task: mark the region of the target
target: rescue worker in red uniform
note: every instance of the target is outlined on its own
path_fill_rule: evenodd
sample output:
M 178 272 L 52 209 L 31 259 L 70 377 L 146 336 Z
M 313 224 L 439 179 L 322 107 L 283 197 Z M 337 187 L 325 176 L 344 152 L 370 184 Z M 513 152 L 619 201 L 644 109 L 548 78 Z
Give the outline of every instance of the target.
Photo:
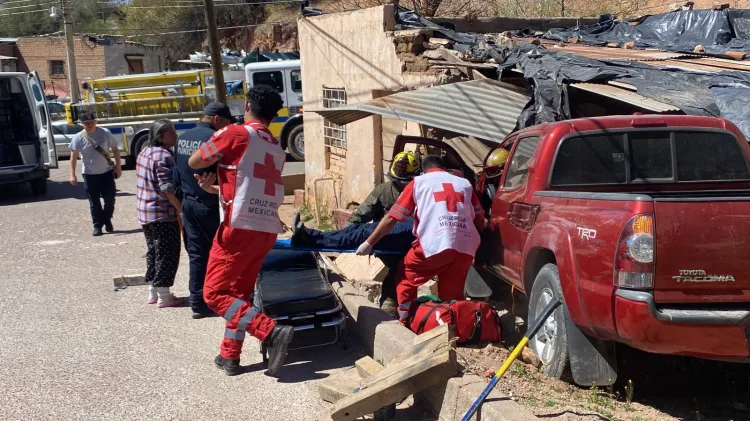
M 399 320 L 406 323 L 412 303 L 417 299 L 417 288 L 437 275 L 439 296 L 443 300 L 464 300 L 464 288 L 468 272 L 480 242 L 479 232 L 483 230 L 485 222 L 482 206 L 469 181 L 446 170 L 445 162 L 439 156 L 426 156 L 422 163 L 424 174 L 417 177 L 405 187 L 397 201 L 372 234 L 357 250 L 357 255 L 368 255 L 372 250 L 372 246 L 389 233 L 398 221 L 403 221 L 410 217 L 414 218 L 414 231 L 416 238 L 399 269 L 397 277 L 397 295 Z
M 241 374 L 240 356 L 246 332 L 265 343 L 269 351 L 268 373 L 273 376 L 283 364 L 294 333 L 293 327 L 278 325 L 253 304 L 251 298 L 262 263 L 284 226 L 279 217 L 278 210 L 284 199 L 284 189 L 281 175 L 287 155 L 267 128 L 283 105 L 282 97 L 273 88 L 261 85 L 250 89 L 247 93 L 244 125 L 232 125 L 218 131 L 189 158 L 189 165 L 194 169 L 206 168 L 216 163 L 221 213 L 221 223 L 211 248 L 204 287 L 204 299 L 210 308 L 227 321 L 220 353 L 215 359 L 215 364 L 229 375 Z

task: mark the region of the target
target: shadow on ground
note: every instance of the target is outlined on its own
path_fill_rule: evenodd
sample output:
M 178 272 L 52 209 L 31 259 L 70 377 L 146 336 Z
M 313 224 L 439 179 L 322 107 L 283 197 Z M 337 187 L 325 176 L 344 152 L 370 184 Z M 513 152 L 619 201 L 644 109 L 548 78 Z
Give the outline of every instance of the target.
M 46 193 L 42 195 L 34 195 L 28 182 L 24 183 L 0 186 L 0 206 L 16 205 L 18 204 L 62 200 L 71 198 L 79 200 L 87 200 L 83 182 L 81 181 L 75 186 L 67 182 L 48 180 L 48 189 Z M 133 194 L 123 191 L 117 191 L 116 197 L 122 197 L 133 196 Z
M 300 383 L 313 380 L 325 378 L 330 374 L 323 372 L 353 366 L 356 360 L 360 359 L 366 355 L 362 349 L 355 344 L 356 339 L 349 339 L 347 343 L 348 347 L 343 350 L 343 344 L 339 343 L 323 347 L 311 348 L 290 351 L 284 366 L 278 373 L 278 381 L 282 383 Z

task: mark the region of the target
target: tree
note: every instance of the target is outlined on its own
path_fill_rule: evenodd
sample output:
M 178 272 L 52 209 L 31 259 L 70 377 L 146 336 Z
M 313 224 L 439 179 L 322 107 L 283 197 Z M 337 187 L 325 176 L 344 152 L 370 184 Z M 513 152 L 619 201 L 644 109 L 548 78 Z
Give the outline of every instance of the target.
M 162 3 L 156 3 L 152 0 L 132 0 L 131 5 L 121 8 L 125 15 L 125 24 L 119 28 L 120 33 L 131 36 L 140 42 L 163 45 L 166 53 L 167 68 L 171 68 L 179 60 L 188 58 L 189 54 L 203 49 L 203 44 L 207 37 L 206 31 L 200 31 L 206 28 L 204 9 L 199 4 L 194 7 L 138 8 L 143 6 L 164 5 L 170 5 L 169 0 Z M 265 21 L 267 15 L 264 6 L 256 4 L 258 0 L 246 0 L 247 6 L 234 6 L 216 7 L 215 12 L 218 28 L 254 25 Z M 224 39 L 225 46 L 234 47 L 231 40 L 234 35 L 247 30 L 242 28 L 219 30 L 219 38 Z

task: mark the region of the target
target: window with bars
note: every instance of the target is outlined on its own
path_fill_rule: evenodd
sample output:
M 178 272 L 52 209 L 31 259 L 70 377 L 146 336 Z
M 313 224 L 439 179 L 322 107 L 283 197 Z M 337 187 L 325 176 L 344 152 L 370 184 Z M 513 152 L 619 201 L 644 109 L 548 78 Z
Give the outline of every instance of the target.
M 50 70 L 50 76 L 55 77 L 65 77 L 65 62 L 61 60 L 49 60 Z
M 324 119 L 324 145 L 332 151 L 345 151 L 347 148 L 347 139 L 345 126 L 341 126 Z M 342 88 L 327 88 L 323 87 L 323 108 L 334 108 L 348 104 L 346 90 Z

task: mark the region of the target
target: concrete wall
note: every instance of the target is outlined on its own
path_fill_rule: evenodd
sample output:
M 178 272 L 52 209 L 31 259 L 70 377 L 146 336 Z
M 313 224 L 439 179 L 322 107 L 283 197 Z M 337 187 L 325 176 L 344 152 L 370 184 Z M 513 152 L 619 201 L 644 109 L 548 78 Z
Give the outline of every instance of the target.
M 152 46 L 123 41 L 123 38 L 112 37 L 112 45 L 105 47 L 106 72 L 108 76 L 126 75 L 131 73 L 126 57 L 131 55 L 136 56 L 142 56 L 143 68 L 143 73 L 150 73 L 159 72 L 165 70 L 165 54 L 162 47 Z
M 436 82 L 436 76 L 423 73 L 403 73 L 401 60 L 397 57 L 392 31 L 394 27 L 393 6 L 388 5 L 373 8 L 300 19 L 298 25 L 302 68 L 304 109 L 309 110 L 323 109 L 323 88 L 346 88 L 348 105 L 373 100 L 373 90 L 389 90 L 393 91 L 430 85 Z M 305 167 L 308 198 L 314 200 L 312 185 L 315 178 L 333 176 L 337 182 L 320 183 L 320 188 L 330 194 L 332 183 L 340 208 L 350 201 L 361 202 L 376 184 L 382 180 L 383 157 L 382 138 L 382 125 L 378 117 L 364 119 L 347 125 L 347 144 L 346 161 L 341 171 L 326 170 L 326 151 L 323 138 L 323 119 L 318 114 L 307 111 L 304 118 L 305 141 Z
M 40 77 L 45 83 L 48 91 L 51 91 L 52 83 L 58 91 L 69 92 L 67 64 L 67 51 L 63 36 L 59 37 L 34 37 L 18 38 L 17 45 L 19 56 L 19 71 L 37 71 Z M 74 50 L 76 57 L 76 69 L 79 80 L 90 78 L 100 78 L 106 76 L 104 60 L 104 48 L 100 47 L 89 49 L 76 40 L 74 44 Z M 65 75 L 55 76 L 50 75 L 50 63 L 53 59 L 65 62 Z

